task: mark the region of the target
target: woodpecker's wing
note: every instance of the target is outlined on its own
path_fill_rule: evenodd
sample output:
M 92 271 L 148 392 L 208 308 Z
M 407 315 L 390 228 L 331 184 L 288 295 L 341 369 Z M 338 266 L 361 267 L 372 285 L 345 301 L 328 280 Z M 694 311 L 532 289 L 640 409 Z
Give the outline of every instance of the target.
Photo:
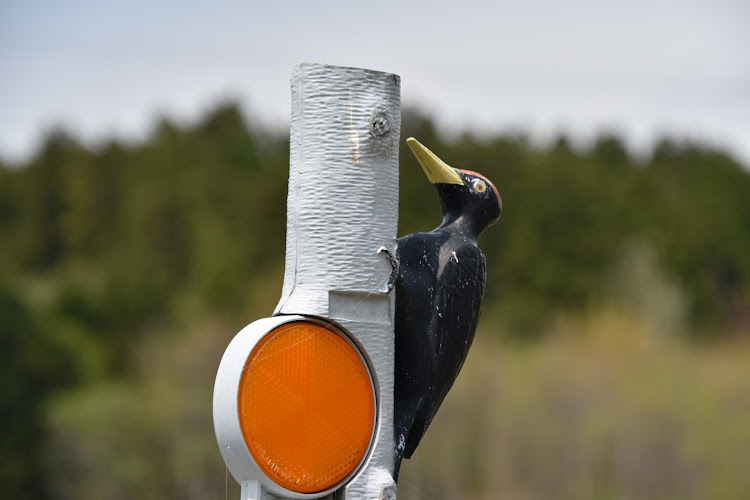
M 441 340 L 438 356 L 439 364 L 436 371 L 437 378 L 440 382 L 437 386 L 440 390 L 436 395 L 435 404 L 431 405 L 433 409 L 425 427 L 426 428 L 453 384 L 468 354 L 480 316 L 486 279 L 486 261 L 483 253 L 475 244 L 463 244 L 453 250 L 445 249 L 447 262 L 445 269 L 439 276 L 439 306 L 441 311 L 445 310 L 447 314 L 440 315 L 437 324 L 438 336 Z
M 485 258 L 480 249 L 463 237 L 437 230 L 430 233 L 417 233 L 403 238 L 398 242 L 402 269 L 397 284 L 396 307 L 396 379 L 395 384 L 397 443 L 407 458 L 411 456 L 456 377 L 467 355 L 479 317 L 485 281 Z

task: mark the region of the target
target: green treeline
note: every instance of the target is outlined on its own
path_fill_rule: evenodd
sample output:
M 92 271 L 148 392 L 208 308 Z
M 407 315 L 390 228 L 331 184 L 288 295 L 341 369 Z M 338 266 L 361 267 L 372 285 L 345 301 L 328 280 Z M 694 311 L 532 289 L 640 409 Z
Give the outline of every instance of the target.
M 140 457 L 86 447 L 76 433 L 104 442 L 133 425 L 138 436 L 159 436 L 159 426 L 173 423 L 155 401 L 169 400 L 151 380 L 174 380 L 175 373 L 160 373 L 152 351 L 157 346 L 174 350 L 188 336 L 198 351 L 177 356 L 186 375 L 203 362 L 209 375 L 230 337 L 249 321 L 270 314 L 280 293 L 283 265 L 289 137 L 246 122 L 235 104 L 220 105 L 194 126 L 161 121 L 144 144 L 124 145 L 114 141 L 89 150 L 62 129 L 51 133 L 31 160 L 13 168 L 0 164 L 0 330 L 1 362 L 0 414 L 4 427 L 0 455 L 0 480 L 5 498 L 112 497 L 105 485 L 116 484 L 117 477 L 89 480 L 76 464 L 106 462 L 117 454 L 128 483 L 144 485 L 122 497 L 158 498 L 184 496 L 179 477 L 195 478 L 195 470 L 210 470 L 210 477 L 196 486 L 198 492 L 213 491 L 205 485 L 225 481 L 219 454 L 193 453 L 153 441 L 143 447 L 171 468 L 171 483 L 138 462 Z M 504 216 L 480 241 L 488 260 L 488 282 L 482 329 L 507 341 L 541 340 L 559 315 L 578 314 L 615 304 L 665 317 L 665 326 L 692 340 L 721 339 L 746 329 L 750 318 L 750 173 L 726 153 L 694 144 L 665 139 L 658 143 L 650 160 L 638 160 L 628 153 L 617 136 L 603 135 L 585 150 L 573 149 L 563 136 L 550 147 L 533 146 L 522 134 L 480 139 L 467 135 L 449 140 L 438 134 L 429 118 L 415 111 L 404 112 L 402 139 L 413 135 L 452 166 L 481 172 L 494 181 L 503 198 Z M 402 140 L 399 235 L 431 229 L 441 221 L 436 195 Z M 129 418 L 120 430 L 101 428 L 100 418 L 119 418 Z M 193 410 L 174 404 L 168 414 L 179 420 Z M 194 326 L 202 331 L 219 332 L 211 349 Z M 196 419 L 210 428 L 210 409 L 198 411 Z M 135 387 L 144 386 L 154 401 L 140 401 Z M 151 404 L 146 418 L 132 408 L 138 403 Z M 76 475 L 88 490 L 74 489 Z M 210 352 L 209 361 L 200 361 L 199 352 Z M 194 382 L 210 388 L 213 380 Z

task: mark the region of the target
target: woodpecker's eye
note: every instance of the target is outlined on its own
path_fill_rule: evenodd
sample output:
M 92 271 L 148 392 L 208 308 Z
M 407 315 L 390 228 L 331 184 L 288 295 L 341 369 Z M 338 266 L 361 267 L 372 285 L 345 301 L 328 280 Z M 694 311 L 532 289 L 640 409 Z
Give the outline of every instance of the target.
M 473 188 L 476 192 L 481 193 L 485 192 L 487 187 L 486 188 L 486 184 L 482 181 L 476 178 L 473 182 Z

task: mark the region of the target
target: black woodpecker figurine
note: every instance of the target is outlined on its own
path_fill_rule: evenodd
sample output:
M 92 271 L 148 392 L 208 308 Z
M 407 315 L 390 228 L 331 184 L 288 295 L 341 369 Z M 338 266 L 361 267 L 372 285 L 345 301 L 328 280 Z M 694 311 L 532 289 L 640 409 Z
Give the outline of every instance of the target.
M 397 481 L 402 457 L 410 458 L 462 367 L 473 339 L 481 309 L 486 277 L 485 256 L 477 245 L 477 238 L 501 216 L 502 202 L 496 187 L 485 177 L 472 171 L 453 169 L 412 137 L 407 142 L 430 181 L 434 184 L 439 196 L 443 215 L 442 223 L 431 232 L 406 235 L 398 240 L 397 255 L 400 267 L 396 284 L 394 417 L 396 452 L 394 477 Z

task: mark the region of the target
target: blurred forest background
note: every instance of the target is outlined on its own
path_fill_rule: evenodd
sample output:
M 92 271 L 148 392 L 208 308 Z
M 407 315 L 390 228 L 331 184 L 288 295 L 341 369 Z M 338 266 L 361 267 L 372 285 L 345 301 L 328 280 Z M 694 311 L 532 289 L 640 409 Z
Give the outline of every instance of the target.
M 411 109 L 403 114 L 402 138 L 415 136 L 453 166 L 480 171 L 493 180 L 504 198 L 504 217 L 479 241 L 489 260 L 486 300 L 475 345 L 462 373 L 414 457 L 403 465 L 400 499 L 745 499 L 750 489 L 750 173 L 724 152 L 676 139 L 661 139 L 648 159 L 632 157 L 617 136 L 604 133 L 587 148 L 573 148 L 563 136 L 549 146 L 532 145 L 521 133 L 479 139 L 468 135 L 447 138 L 437 133 L 429 116 Z M 227 474 L 213 436 L 211 391 L 219 359 L 232 336 L 250 321 L 272 314 L 282 285 L 289 137 L 245 120 L 236 105 L 228 101 L 191 125 L 162 120 L 144 144 L 108 143 L 86 148 L 64 130 L 53 131 L 26 165 L 0 165 L 0 371 L 4 382 L 0 388 L 0 481 L 3 499 L 238 498 L 240 489 Z M 433 228 L 441 221 L 437 196 L 406 148 L 401 149 L 400 235 Z

